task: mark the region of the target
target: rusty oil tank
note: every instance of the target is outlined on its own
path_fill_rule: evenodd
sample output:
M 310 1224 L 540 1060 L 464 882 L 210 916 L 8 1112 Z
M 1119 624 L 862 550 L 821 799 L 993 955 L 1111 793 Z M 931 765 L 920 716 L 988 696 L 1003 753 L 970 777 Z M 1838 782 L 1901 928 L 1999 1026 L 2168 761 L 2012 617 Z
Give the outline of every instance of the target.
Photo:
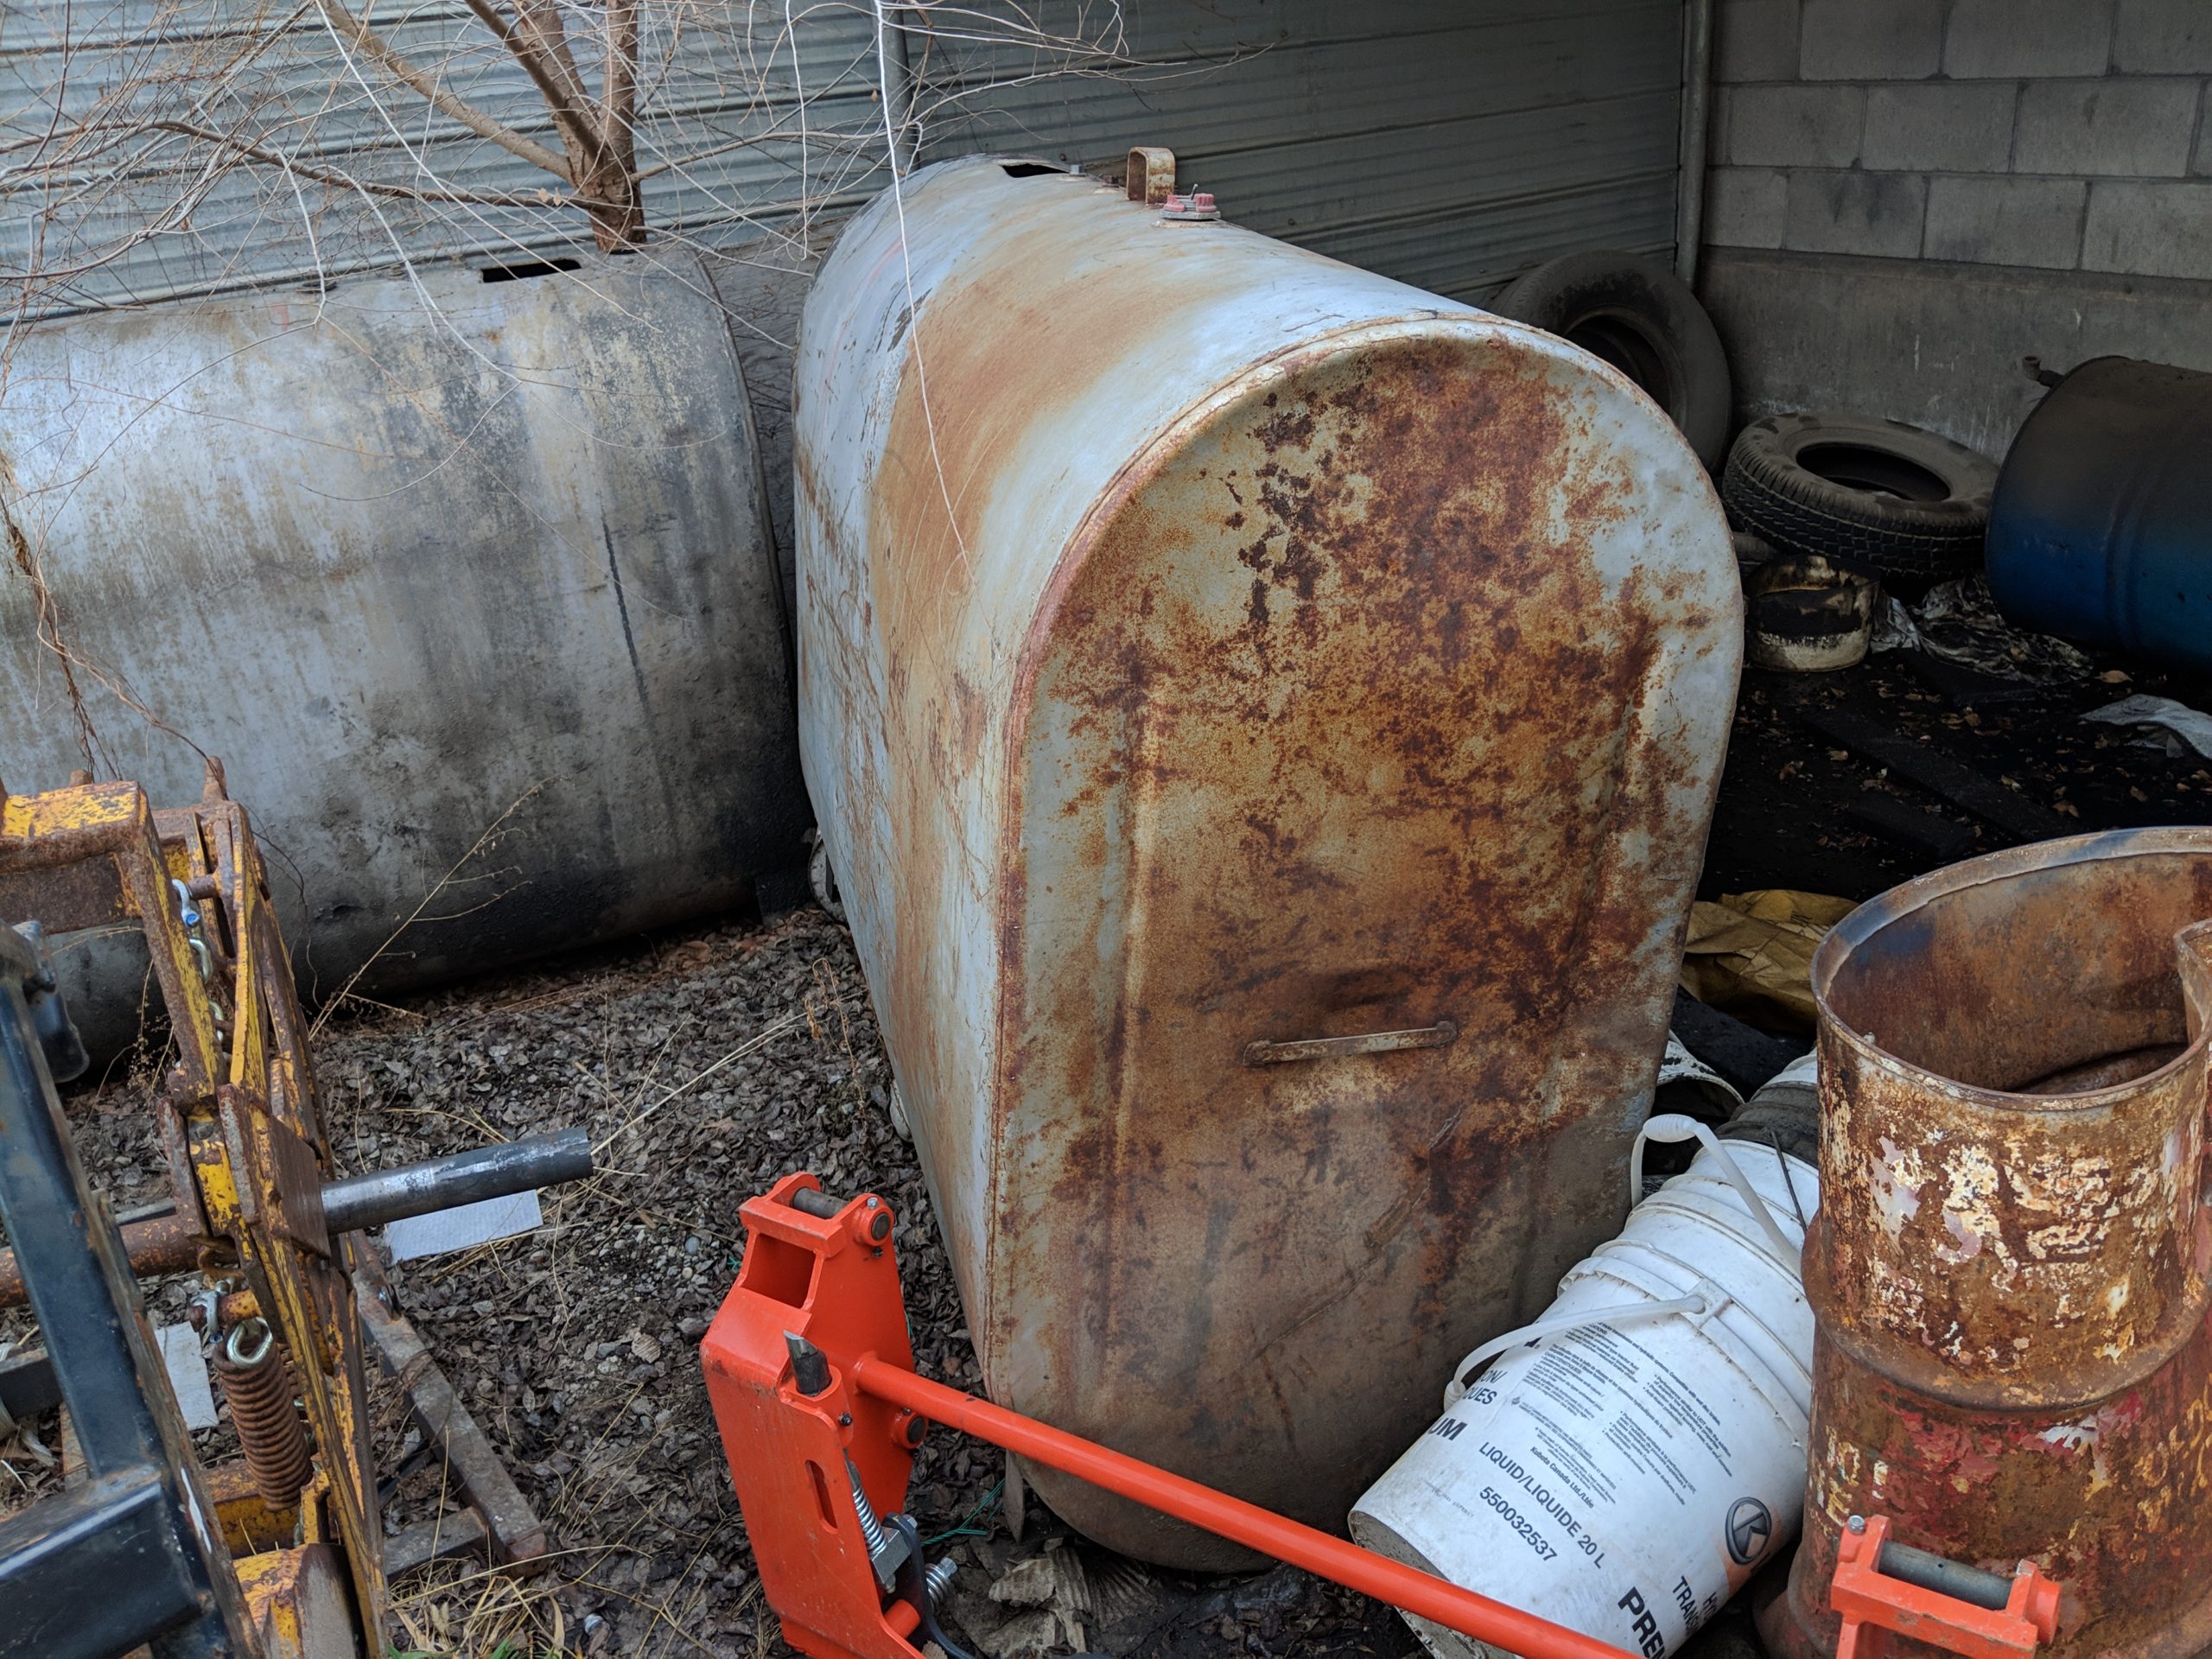
M 2115 832 L 2016 849 L 1936 872 L 1862 906 L 1827 938 L 1814 963 L 1823 1108 L 1822 1202 L 1806 1249 L 1806 1287 L 1818 1321 L 1805 1534 L 1787 1592 L 1761 1618 L 1771 1650 L 1795 1659 L 1834 1652 L 1838 1620 L 1827 1608 L 1840 1531 L 1853 1514 L 1891 1516 L 1898 1541 L 2006 1574 L 2032 1558 L 2062 1586 L 2061 1627 L 2048 1659 L 2179 1659 L 2212 1648 L 2212 1328 L 2206 1325 L 2212 1233 L 2203 1153 L 2212 952 L 2212 829 Z M 1899 1655 L 1938 1651 L 1898 1637 Z
M 1629 1142 L 1647 1113 L 1732 707 L 1742 643 L 1738 580 L 1716 497 L 1684 440 L 1624 377 L 1560 340 L 1217 221 L 1181 220 L 1058 167 L 972 157 L 923 169 L 855 219 L 823 268 L 804 313 L 795 374 L 802 755 L 993 1399 L 1316 1524 L 1340 1529 L 1351 1501 L 1430 1420 L 1449 1365 L 1472 1344 L 1541 1311 L 1562 1273 L 1622 1221 Z M 1242 1552 L 1041 1469 L 1038 1491 L 1083 1532 L 1134 1555 L 1192 1567 L 1238 1564 Z

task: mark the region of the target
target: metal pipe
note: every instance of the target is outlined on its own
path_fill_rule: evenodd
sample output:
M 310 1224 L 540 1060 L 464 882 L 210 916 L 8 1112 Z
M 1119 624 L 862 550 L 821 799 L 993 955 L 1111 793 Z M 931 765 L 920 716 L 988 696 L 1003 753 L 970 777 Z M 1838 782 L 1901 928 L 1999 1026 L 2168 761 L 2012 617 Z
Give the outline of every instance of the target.
M 200 1236 L 181 1216 L 172 1214 L 126 1224 L 119 1230 L 133 1273 L 140 1277 L 188 1270 L 197 1265 Z M 0 1249 L 0 1310 L 22 1306 L 27 1294 L 19 1264 L 13 1250 Z
M 1446 1581 L 1218 1491 L 920 1377 L 906 1369 L 869 1356 L 853 1365 L 853 1384 L 863 1392 L 1140 1502 L 1145 1505 L 1526 1659 L 1627 1659 L 1624 1650 Z
M 1685 18 L 1684 58 L 1675 230 L 1675 272 L 1686 284 L 1694 285 L 1701 243 L 1710 114 L 1714 0 L 1688 0 Z
M 1877 1560 L 1876 1570 L 1884 1575 L 1916 1587 L 1940 1593 L 1986 1610 L 2002 1610 L 2008 1605 L 2015 1580 L 1894 1541 L 1885 1543 Z
M 357 1175 L 326 1184 L 321 1190 L 322 1213 L 327 1230 L 334 1236 L 490 1198 L 499 1197 L 582 1178 L 593 1170 L 593 1152 L 588 1130 L 579 1126 L 554 1134 L 480 1147 L 410 1166 Z
M 334 1235 L 488 1198 L 499 1197 L 588 1176 L 594 1166 L 588 1131 L 582 1127 L 468 1151 L 402 1167 L 346 1178 L 326 1185 L 321 1193 L 327 1229 Z M 119 1230 L 133 1273 L 140 1277 L 190 1270 L 197 1265 L 202 1239 L 186 1218 L 172 1210 L 171 1213 L 125 1223 Z M 15 1254 L 0 1248 L 0 1312 L 23 1305 L 27 1294 Z
M 823 1219 L 834 1218 L 842 1208 L 842 1204 L 816 1189 L 801 1189 L 791 1195 L 792 1206 L 809 1215 Z

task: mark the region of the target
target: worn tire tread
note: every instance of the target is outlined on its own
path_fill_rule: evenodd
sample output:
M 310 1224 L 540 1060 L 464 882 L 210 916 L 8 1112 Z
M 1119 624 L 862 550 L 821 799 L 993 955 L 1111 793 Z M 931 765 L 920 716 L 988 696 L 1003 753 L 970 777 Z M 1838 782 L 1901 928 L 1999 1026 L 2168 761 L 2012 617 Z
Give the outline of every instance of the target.
M 1732 517 L 1741 527 L 1784 550 L 1853 561 L 1894 577 L 1917 582 L 1939 582 L 1971 573 L 1980 563 L 1987 517 L 1986 499 L 1918 504 L 1872 496 L 1863 497 L 1807 471 L 1773 445 L 1773 422 L 1747 427 L 1732 448 L 1723 478 L 1722 496 Z M 1859 442 L 1859 435 L 1840 431 L 1840 438 Z

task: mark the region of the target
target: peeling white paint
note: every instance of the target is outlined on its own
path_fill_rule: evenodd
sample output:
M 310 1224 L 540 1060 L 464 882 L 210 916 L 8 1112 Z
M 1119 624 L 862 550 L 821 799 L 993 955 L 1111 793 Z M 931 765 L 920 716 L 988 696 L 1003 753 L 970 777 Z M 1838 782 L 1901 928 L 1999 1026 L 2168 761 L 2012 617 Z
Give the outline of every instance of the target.
M 1914 1218 L 1920 1207 L 1920 1193 L 1926 1179 L 1917 1153 L 1899 1148 L 1888 1136 L 1881 1138 L 1882 1152 L 1871 1173 L 1872 1193 L 1882 1224 L 1893 1240 L 1899 1237 L 1905 1224 Z

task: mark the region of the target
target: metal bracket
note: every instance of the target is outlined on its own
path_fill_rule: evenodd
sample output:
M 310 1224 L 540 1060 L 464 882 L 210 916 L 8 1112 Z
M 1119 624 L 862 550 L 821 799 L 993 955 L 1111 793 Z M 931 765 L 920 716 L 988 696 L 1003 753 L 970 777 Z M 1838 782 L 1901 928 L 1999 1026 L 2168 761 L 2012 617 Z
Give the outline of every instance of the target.
M 1853 1517 L 1841 1536 L 1829 1600 L 1843 1620 L 1835 1659 L 1881 1659 L 1889 1651 L 1889 1632 L 1906 1633 L 1911 1641 L 1973 1659 L 2026 1659 L 2056 1635 L 2061 1589 L 2033 1561 L 2021 1560 L 2010 1579 L 1890 1541 L 1888 1516 Z
M 1125 179 L 1126 194 L 1129 200 L 1156 207 L 1174 194 L 1177 165 L 1174 152 L 1166 147 L 1137 146 L 1128 150 Z
M 933 1599 L 917 1528 L 912 1518 L 902 1513 L 890 1516 L 886 1523 L 907 1550 L 898 1568 L 893 1596 L 914 1608 L 918 1621 L 912 1638 L 918 1647 L 934 1643 L 950 1659 L 971 1659 L 969 1656 L 946 1635 L 934 1617 Z
M 454 1553 L 454 1548 L 488 1535 L 495 1561 L 525 1572 L 547 1565 L 548 1538 L 543 1523 L 448 1381 L 430 1357 L 415 1326 L 391 1304 L 390 1283 L 374 1263 L 373 1252 L 365 1252 L 353 1281 L 363 1331 L 385 1373 L 398 1380 L 427 1443 L 439 1449 L 482 1524 L 480 1529 L 447 1521 L 435 1545 L 410 1538 L 400 1553 L 410 1560 Z
M 886 1205 L 866 1193 L 839 1205 L 804 1173 L 789 1175 L 740 1210 L 748 1236 L 739 1278 L 700 1346 L 704 1377 L 765 1593 L 791 1645 L 818 1659 L 913 1659 L 928 1641 L 960 1659 L 933 1619 L 931 1575 L 903 1505 L 921 1421 L 939 1422 L 1364 1592 L 1480 1641 L 1537 1659 L 1630 1659 L 1624 1649 L 1500 1603 L 1173 1474 L 916 1375 Z M 891 1599 L 885 1600 L 869 1533 L 886 1530 L 906 1547 Z

